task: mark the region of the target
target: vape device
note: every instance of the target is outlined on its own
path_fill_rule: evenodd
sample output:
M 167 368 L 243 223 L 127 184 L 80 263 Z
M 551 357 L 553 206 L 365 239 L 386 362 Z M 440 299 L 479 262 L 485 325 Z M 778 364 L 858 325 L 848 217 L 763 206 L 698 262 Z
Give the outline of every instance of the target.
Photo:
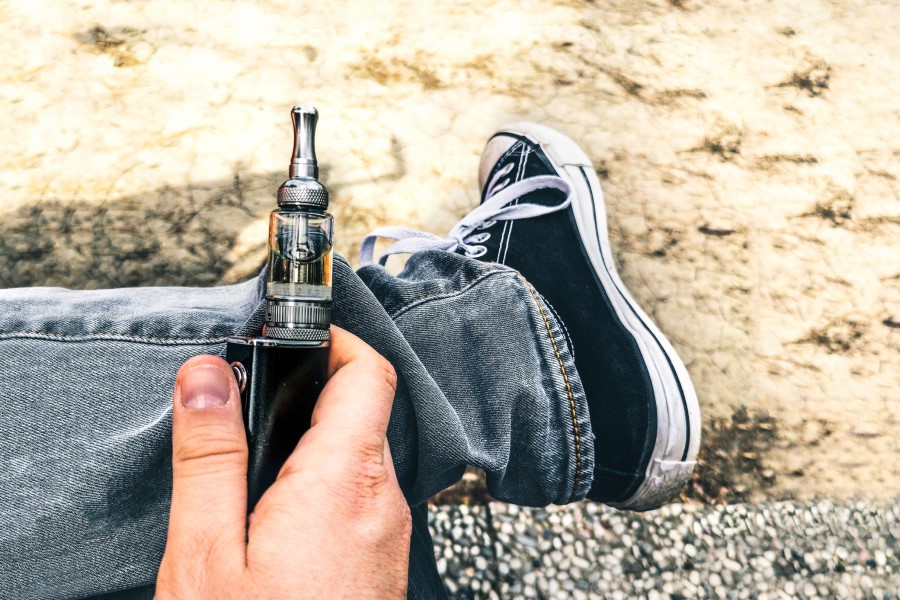
M 259 336 L 247 338 L 230 337 L 227 341 L 226 360 L 230 362 L 241 392 L 244 420 L 249 446 L 248 486 L 248 511 L 252 511 L 260 497 L 276 478 L 282 466 L 310 425 L 312 412 L 327 375 L 331 315 L 333 220 L 328 211 L 328 192 L 319 181 L 314 141 L 318 113 L 313 106 L 295 106 L 292 110 L 294 146 L 288 179 L 280 186 L 277 197 L 278 207 L 270 215 L 269 228 L 265 323 Z

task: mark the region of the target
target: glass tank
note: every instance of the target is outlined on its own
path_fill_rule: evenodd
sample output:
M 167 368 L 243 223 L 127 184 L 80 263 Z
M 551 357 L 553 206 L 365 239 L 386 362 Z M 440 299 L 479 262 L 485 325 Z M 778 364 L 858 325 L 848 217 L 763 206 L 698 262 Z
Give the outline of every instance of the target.
M 330 301 L 332 296 L 333 222 L 332 216 L 326 212 L 284 209 L 271 212 L 269 235 L 269 265 L 266 294 L 267 299 L 292 300 Z

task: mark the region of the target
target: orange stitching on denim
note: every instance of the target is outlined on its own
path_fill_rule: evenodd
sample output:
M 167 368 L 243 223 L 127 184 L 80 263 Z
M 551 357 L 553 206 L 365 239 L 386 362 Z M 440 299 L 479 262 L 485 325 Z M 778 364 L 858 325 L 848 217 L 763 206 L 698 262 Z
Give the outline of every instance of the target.
M 543 309 L 533 288 L 524 277 L 517 273 L 525 284 L 532 296 L 538 308 L 546 327 L 563 376 L 569 401 L 573 424 L 575 442 L 576 462 L 575 476 L 574 478 L 571 497 L 575 495 L 579 480 L 581 464 L 580 437 L 575 402 L 567 374 L 548 319 Z

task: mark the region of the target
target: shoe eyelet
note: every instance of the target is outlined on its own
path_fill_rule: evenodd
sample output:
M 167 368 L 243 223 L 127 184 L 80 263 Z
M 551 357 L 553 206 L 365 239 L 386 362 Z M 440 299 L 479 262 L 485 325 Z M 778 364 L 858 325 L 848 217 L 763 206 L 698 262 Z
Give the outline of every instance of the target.
M 470 236 L 467 241 L 469 241 L 476 244 L 480 244 L 486 241 L 493 235 L 489 232 L 485 232 Z
M 480 246 L 474 246 L 474 251 L 466 251 L 466 256 L 473 258 L 478 258 L 482 256 L 487 253 L 487 248 L 484 246 L 478 245 Z
M 505 187 L 510 183 L 510 179 L 507 177 L 501 181 L 501 179 L 513 170 L 514 162 L 509 162 L 498 170 L 497 172 L 492 178 L 488 186 L 485 198 L 489 198 L 501 189 Z
M 505 177 L 505 178 L 497 182 L 491 189 L 490 195 L 494 195 L 495 193 L 508 186 L 511 182 L 509 177 Z

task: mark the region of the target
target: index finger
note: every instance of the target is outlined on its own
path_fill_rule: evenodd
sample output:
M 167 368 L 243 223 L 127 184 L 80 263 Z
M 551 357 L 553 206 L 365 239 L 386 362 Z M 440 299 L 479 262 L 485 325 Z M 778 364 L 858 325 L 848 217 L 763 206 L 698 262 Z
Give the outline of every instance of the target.
M 397 377 L 392 365 L 360 338 L 336 326 L 332 326 L 329 359 L 329 380 L 319 397 L 311 419 L 311 428 L 326 426 L 330 428 L 341 429 L 344 435 L 360 441 L 368 441 L 380 447 L 386 434 L 396 389 Z

